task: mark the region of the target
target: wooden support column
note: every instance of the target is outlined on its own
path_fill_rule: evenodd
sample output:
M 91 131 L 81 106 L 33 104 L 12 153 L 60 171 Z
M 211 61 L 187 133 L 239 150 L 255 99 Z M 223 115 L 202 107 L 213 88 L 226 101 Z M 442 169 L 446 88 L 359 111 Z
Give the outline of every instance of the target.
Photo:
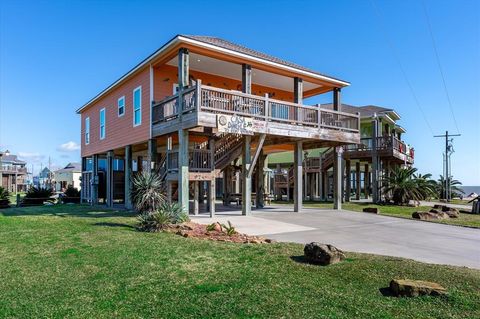
M 251 163 L 251 136 L 246 135 L 244 137 L 242 153 L 242 215 L 251 215 L 251 177 L 248 173 L 250 169 Z
M 184 212 L 188 213 L 189 209 L 189 154 L 188 150 L 189 142 L 189 133 L 187 129 L 180 129 L 178 132 L 178 140 L 179 144 L 178 149 L 178 161 L 179 165 L 178 172 L 178 202 L 181 206 Z
M 195 181 L 194 184 L 194 207 L 193 211 L 194 215 L 198 215 L 199 213 L 199 194 L 200 196 L 199 189 L 199 181 Z
M 265 189 L 264 180 L 264 171 L 266 155 L 263 154 L 263 149 L 260 153 L 258 160 L 256 177 L 257 181 L 256 186 L 257 186 L 256 195 L 256 208 L 262 208 L 265 206 L 264 201 L 264 187 Z
M 310 201 L 314 201 L 315 195 L 315 189 L 316 175 L 315 173 L 311 173 L 310 175 L 309 182 L 309 199 Z
M 342 111 L 341 102 L 341 88 L 334 88 L 333 91 L 333 109 L 336 111 Z
M 369 183 L 370 178 L 369 173 L 369 165 L 367 162 L 364 167 L 364 190 L 365 198 L 368 199 L 369 195 Z
M 224 168 L 223 173 L 223 205 L 225 206 L 229 206 L 229 180 L 230 166 L 228 165 Z
M 99 200 L 98 195 L 99 197 L 98 188 L 99 184 L 98 167 L 98 156 L 99 155 L 95 154 L 92 157 L 92 170 L 91 191 L 91 204 L 93 205 L 97 205 Z
M 210 216 L 212 219 L 215 215 L 215 202 L 216 196 L 215 181 L 215 177 L 212 177 L 212 178 L 209 183 L 208 188 L 208 200 L 209 206 L 208 204 Z
M 132 209 L 131 194 L 131 189 L 132 167 L 132 149 L 131 145 L 127 145 L 125 148 L 124 170 L 124 188 L 125 186 L 124 193 L 124 204 L 126 209 Z
M 246 64 L 242 64 L 242 92 L 244 93 L 251 94 L 252 80 L 252 70 L 250 65 Z
M 156 168 L 157 152 L 157 142 L 155 138 L 153 138 L 148 140 L 148 165 L 147 169 L 150 171 L 154 171 L 157 167 Z
M 341 167 L 342 165 L 343 147 L 337 147 L 334 149 L 333 168 L 333 180 L 334 188 L 333 192 L 334 200 L 334 210 L 342 210 L 342 178 L 343 176 Z
M 113 151 L 108 151 L 107 153 L 106 166 L 106 203 L 107 207 L 112 207 L 113 205 L 113 162 L 114 156 Z
M 168 180 L 166 181 L 167 185 L 167 202 L 171 204 L 172 202 L 173 188 L 172 181 Z
M 360 200 L 361 190 L 361 166 L 359 161 L 357 162 L 356 163 L 356 179 L 355 177 L 356 183 L 356 200 Z
M 302 193 L 302 186 L 303 168 L 302 163 L 303 165 L 303 145 L 301 141 L 297 141 L 295 145 L 294 152 L 294 212 L 301 212 L 303 204 L 302 199 L 303 198 Z
M 378 123 L 378 119 L 375 113 L 374 118 L 372 122 L 373 126 L 372 149 L 372 178 L 371 182 L 372 190 L 372 199 L 373 203 L 375 203 L 379 202 L 378 182 L 379 176 L 379 164 L 377 151 Z
M 322 185 L 321 194 L 322 200 L 325 201 L 328 199 L 328 171 L 323 169 L 321 174 L 322 178 L 321 185 Z
M 143 156 L 137 156 L 137 172 L 139 172 L 139 173 L 143 171 Z
M 345 200 L 346 202 L 350 202 L 351 188 L 351 162 L 350 160 L 346 160 L 345 162 L 346 168 L 346 184 L 345 191 L 346 189 Z
M 295 77 L 294 80 L 294 103 L 301 104 L 303 104 L 303 80 L 300 78 L 299 77 Z M 304 119 L 300 118 L 300 109 L 297 108 L 295 115 L 295 120 L 302 120 Z
M 179 89 L 183 89 L 189 85 L 189 52 L 187 48 L 180 48 L 178 52 L 178 83 Z

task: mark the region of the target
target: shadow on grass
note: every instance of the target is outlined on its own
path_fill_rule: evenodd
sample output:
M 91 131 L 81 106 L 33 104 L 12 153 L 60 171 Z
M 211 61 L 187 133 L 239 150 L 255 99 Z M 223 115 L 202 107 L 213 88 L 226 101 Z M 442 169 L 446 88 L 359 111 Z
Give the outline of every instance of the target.
M 122 227 L 126 228 L 135 229 L 135 227 L 134 226 L 122 223 L 104 222 L 100 222 L 92 224 L 94 226 L 112 227 Z
M 393 293 L 389 287 L 385 287 L 383 288 L 379 288 L 379 292 L 385 297 L 396 297 Z
M 99 218 L 116 217 L 135 217 L 135 212 L 120 209 L 101 207 L 103 206 L 92 206 L 79 204 L 73 205 L 58 204 L 49 206 L 48 205 L 42 206 L 19 207 L 4 209 L 0 211 L 1 216 L 9 217 L 32 216 L 45 216 L 68 217 Z

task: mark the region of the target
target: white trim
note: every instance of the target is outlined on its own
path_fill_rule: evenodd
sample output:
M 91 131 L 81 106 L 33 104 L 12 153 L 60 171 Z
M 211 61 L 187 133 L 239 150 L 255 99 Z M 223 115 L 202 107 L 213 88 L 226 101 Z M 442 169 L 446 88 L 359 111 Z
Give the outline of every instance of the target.
M 89 145 L 90 143 L 90 117 L 87 117 L 86 116 L 84 126 L 85 124 L 84 141 L 85 145 Z M 88 134 L 88 139 L 87 137 Z M 88 126 L 87 124 L 88 122 Z
M 180 41 L 196 45 L 197 46 L 207 48 L 234 56 L 240 57 L 244 59 L 258 62 L 263 64 L 267 64 L 282 69 L 309 76 L 318 79 L 339 84 L 343 86 L 349 86 L 350 83 L 315 73 L 310 72 L 281 64 L 234 51 L 209 44 L 199 41 L 183 37 L 183 36 L 178 35 L 171 40 L 124 75 L 119 79 L 102 91 L 88 102 L 75 111 L 79 113 L 89 105 L 97 100 L 114 87 L 134 73 L 148 64 L 170 48 L 175 45 Z
M 172 86 L 172 95 L 174 95 L 178 93 L 178 89 L 179 87 L 178 83 L 173 83 Z
M 118 98 L 117 103 L 117 113 L 118 117 L 121 117 L 125 115 L 126 109 L 125 99 L 125 95 L 121 96 L 123 97 Z M 123 113 L 121 114 L 119 113 L 120 107 L 119 103 L 122 99 L 123 101 Z
M 101 140 L 105 139 L 106 135 L 106 112 L 105 108 L 101 108 L 99 112 L 99 136 L 100 140 Z M 102 135 L 102 126 L 101 119 L 102 119 L 101 115 L 103 111 L 103 117 L 104 121 L 103 126 L 103 138 Z
M 150 115 L 149 121 L 150 131 L 150 138 L 152 138 L 152 116 L 153 112 L 152 108 L 154 99 L 154 70 L 151 64 L 150 63 L 149 70 L 150 76 L 150 80 L 149 84 L 150 86 L 149 91 L 150 99 L 149 103 Z
M 142 86 L 139 86 L 133 90 L 132 99 L 132 103 L 133 119 L 133 126 L 136 127 L 142 124 Z M 136 124 L 135 121 L 135 110 L 136 112 L 135 103 L 135 92 L 139 90 L 140 92 L 139 96 L 140 98 L 139 107 L 140 115 L 139 119 L 140 119 L 139 123 Z

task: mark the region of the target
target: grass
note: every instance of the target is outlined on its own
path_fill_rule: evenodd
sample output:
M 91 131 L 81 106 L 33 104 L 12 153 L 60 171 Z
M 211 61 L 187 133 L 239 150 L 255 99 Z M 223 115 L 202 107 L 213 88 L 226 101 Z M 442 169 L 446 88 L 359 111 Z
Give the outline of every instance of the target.
M 141 233 L 134 229 L 135 218 L 127 213 L 76 205 L 58 205 L 42 207 L 14 208 L 0 211 L 0 292 L 0 317 L 89 318 L 144 318 L 151 317 L 174 318 L 435 318 L 480 318 L 480 271 L 464 268 L 426 264 L 399 258 L 348 253 L 346 262 L 326 267 L 316 266 L 300 262 L 304 247 L 296 244 L 247 245 L 197 240 L 166 233 Z M 388 296 L 385 289 L 392 278 L 406 278 L 434 281 L 446 287 L 449 292 L 448 297 L 397 298 Z
M 15 192 L 10 192 L 9 199 L 10 204 L 12 205 L 16 205 L 17 201 L 17 194 L 16 196 Z M 26 193 L 24 192 L 18 192 L 18 193 L 21 197 L 22 198 L 24 197 Z
M 433 207 L 427 206 L 414 207 L 390 205 L 378 205 L 370 203 L 363 203 L 351 202 L 342 204 L 342 209 L 353 211 L 362 212 L 363 208 L 370 207 L 375 207 L 379 208 L 381 216 L 382 215 L 412 219 L 412 213 L 416 211 L 428 211 Z M 480 215 L 476 214 L 460 213 L 460 218 L 452 218 L 441 220 L 434 220 L 434 222 L 453 225 L 473 227 L 476 228 L 480 228 Z M 303 206 L 308 207 L 329 209 L 333 209 L 333 203 L 329 202 L 320 202 L 306 201 Z M 276 204 L 292 204 L 284 201 L 275 201 Z

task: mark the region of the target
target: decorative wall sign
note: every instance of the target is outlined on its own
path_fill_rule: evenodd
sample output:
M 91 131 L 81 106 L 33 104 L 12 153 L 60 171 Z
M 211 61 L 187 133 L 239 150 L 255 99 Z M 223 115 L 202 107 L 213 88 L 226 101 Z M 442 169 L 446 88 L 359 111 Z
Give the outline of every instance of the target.
M 230 115 L 218 114 L 217 117 L 217 127 L 219 132 L 232 133 L 236 134 L 249 135 L 254 135 L 253 126 L 253 119 L 239 116 L 235 115 L 231 116 Z

